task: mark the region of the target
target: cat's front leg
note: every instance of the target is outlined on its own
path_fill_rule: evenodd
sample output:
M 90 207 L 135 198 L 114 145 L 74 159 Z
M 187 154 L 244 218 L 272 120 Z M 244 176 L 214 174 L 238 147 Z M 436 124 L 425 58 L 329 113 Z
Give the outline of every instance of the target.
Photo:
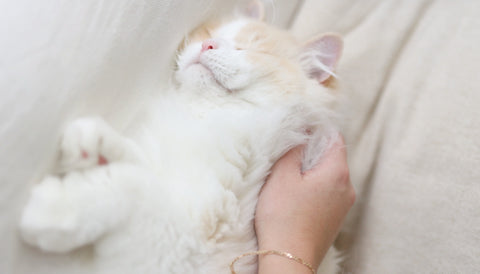
M 66 252 L 76 248 L 93 242 L 103 235 L 116 227 L 129 216 L 132 199 L 132 192 L 125 189 L 125 180 L 132 181 L 131 177 L 135 175 L 135 167 L 129 165 L 117 166 L 120 164 L 114 164 L 110 166 L 94 168 L 86 171 L 72 172 L 63 177 L 49 176 L 33 187 L 30 198 L 23 212 L 20 223 L 20 229 L 23 239 L 28 243 L 48 252 Z
M 142 157 L 139 148 L 130 140 L 122 136 L 112 128 L 103 120 L 99 118 L 80 118 L 70 123 L 64 131 L 60 141 L 60 159 L 58 165 L 58 172 L 65 173 L 72 170 L 81 170 L 108 164 L 114 162 L 140 162 Z
M 130 182 L 135 182 L 138 175 L 138 170 L 142 160 L 142 154 L 137 146 L 130 140 L 122 136 L 114 130 L 100 118 L 82 118 L 74 121 L 67 126 L 61 138 L 59 151 L 60 157 L 57 168 L 59 175 L 47 177 L 33 187 L 30 198 L 23 212 L 20 226 L 23 237 L 25 241 L 46 251 L 59 252 L 64 252 L 92 242 L 105 233 L 116 226 L 127 214 L 131 199 L 127 198 L 127 193 L 132 193 L 131 189 L 125 191 Z

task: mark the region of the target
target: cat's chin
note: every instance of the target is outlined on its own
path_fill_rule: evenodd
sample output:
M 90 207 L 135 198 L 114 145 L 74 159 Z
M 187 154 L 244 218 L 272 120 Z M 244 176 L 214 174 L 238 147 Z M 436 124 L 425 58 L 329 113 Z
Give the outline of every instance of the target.
M 215 78 L 214 74 L 213 73 L 210 68 L 209 68 L 203 64 L 199 62 L 198 62 L 190 65 L 187 69 L 193 69 L 194 71 L 194 73 L 198 73 L 203 75 L 204 74 L 210 77 L 211 78 Z
M 233 92 L 229 89 L 217 79 L 215 75 L 210 68 L 200 62 L 196 62 L 191 64 L 187 67 L 181 71 L 177 71 L 176 77 L 179 83 L 180 83 L 184 86 L 187 86 L 201 88 L 217 88 L 220 90 L 228 92 Z

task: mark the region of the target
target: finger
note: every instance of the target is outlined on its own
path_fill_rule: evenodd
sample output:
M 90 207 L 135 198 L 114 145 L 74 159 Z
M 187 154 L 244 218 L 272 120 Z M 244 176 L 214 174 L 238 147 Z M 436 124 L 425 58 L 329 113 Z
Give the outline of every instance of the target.
M 327 159 L 331 159 L 335 160 L 339 158 L 341 159 L 345 159 L 347 158 L 346 147 L 345 142 L 343 136 L 339 134 L 335 141 L 333 142 L 327 150 L 323 158 Z
M 274 165 L 272 169 L 272 173 L 276 172 L 283 173 L 293 172 L 300 171 L 302 163 L 302 159 L 304 147 L 304 145 L 300 145 L 292 149 L 282 156 Z
M 336 167 L 342 167 L 347 165 L 347 157 L 346 148 L 343 136 L 339 134 L 332 143 L 329 147 L 324 153 L 317 164 L 311 169 L 306 172 L 305 171 L 305 175 L 312 176 L 322 176 L 319 174 L 327 175 L 323 173 L 329 173 L 333 172 Z

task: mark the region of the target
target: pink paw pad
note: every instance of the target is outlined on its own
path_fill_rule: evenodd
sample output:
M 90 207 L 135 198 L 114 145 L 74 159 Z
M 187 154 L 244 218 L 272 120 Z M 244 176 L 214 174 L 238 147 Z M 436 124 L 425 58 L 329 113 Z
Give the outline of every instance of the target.
M 98 160 L 97 164 L 100 165 L 106 165 L 108 164 L 108 160 L 102 155 L 100 155 L 98 156 Z M 88 151 L 87 153 L 84 149 L 83 151 L 82 149 L 81 156 L 83 159 L 87 159 L 89 156 Z
M 102 155 L 99 155 L 98 160 L 98 165 L 106 165 L 108 164 L 108 160 Z

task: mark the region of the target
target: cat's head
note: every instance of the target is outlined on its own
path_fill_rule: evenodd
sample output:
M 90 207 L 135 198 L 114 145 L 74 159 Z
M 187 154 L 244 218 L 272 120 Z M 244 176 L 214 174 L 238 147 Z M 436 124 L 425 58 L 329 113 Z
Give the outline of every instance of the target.
M 333 75 L 334 68 L 341 54 L 343 43 L 339 36 L 332 34 L 321 35 L 303 43 L 298 41 L 287 32 L 268 25 L 262 22 L 263 14 L 263 9 L 261 5 L 257 4 L 250 7 L 248 16 L 226 21 L 208 22 L 196 29 L 187 37 L 179 50 L 175 79 L 180 85 L 200 92 L 213 91 L 219 95 L 230 94 L 237 96 L 252 96 L 252 92 L 263 92 L 288 93 L 304 89 L 308 82 L 314 80 L 319 86 Z

